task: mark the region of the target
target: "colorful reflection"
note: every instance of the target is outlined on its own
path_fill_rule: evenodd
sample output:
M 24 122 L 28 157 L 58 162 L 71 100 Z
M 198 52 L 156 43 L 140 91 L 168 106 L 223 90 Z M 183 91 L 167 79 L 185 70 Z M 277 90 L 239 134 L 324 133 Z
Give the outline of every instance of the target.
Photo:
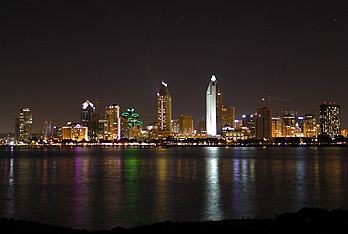
M 38 150 L 25 149 L 9 151 L 0 150 L 0 215 L 6 217 L 22 218 L 77 228 L 100 229 L 109 229 L 119 225 L 125 227 L 169 220 L 176 221 L 197 221 L 236 218 L 267 218 L 284 212 L 295 211 L 305 206 L 314 206 L 332 209 L 341 207 L 348 209 L 347 161 L 348 157 L 348 148 L 297 148 L 293 147 L 259 148 L 179 147 L 161 148 L 73 148 Z

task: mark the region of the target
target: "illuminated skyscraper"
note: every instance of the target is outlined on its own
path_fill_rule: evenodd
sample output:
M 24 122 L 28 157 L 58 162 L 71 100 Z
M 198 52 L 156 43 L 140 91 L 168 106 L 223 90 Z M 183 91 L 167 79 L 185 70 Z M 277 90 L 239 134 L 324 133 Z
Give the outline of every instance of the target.
M 44 138 L 46 139 L 51 137 L 52 135 L 52 122 L 50 121 L 45 121 L 44 124 Z
M 310 114 L 308 114 L 304 116 L 303 125 L 303 133 L 304 137 L 311 138 L 317 138 L 318 134 L 318 132 L 316 120 L 314 116 Z
M 283 129 L 283 137 L 296 137 L 296 126 L 297 112 L 295 111 L 285 111 L 284 110 L 282 119 Z
M 127 138 L 133 139 L 137 139 L 142 136 L 141 135 L 142 127 L 143 123 L 140 119 L 139 121 L 139 114 L 135 112 L 135 109 L 133 108 L 127 108 L 127 111 L 126 111 L 122 113 L 121 128 L 121 133 L 122 137 Z
M 193 132 L 193 122 L 192 115 L 181 115 L 179 118 L 179 132 L 181 136 L 192 136 Z
M 228 106 L 222 105 L 222 127 L 227 126 L 231 126 L 233 129 L 235 126 L 235 107 L 231 106 Z
M 211 79 L 206 92 L 206 127 L 207 135 L 210 136 L 216 136 L 216 135 L 221 133 L 222 129 L 222 98 L 219 86 L 216 78 L 215 75 L 212 75 Z
M 98 122 L 96 122 L 96 108 L 93 103 L 88 100 L 87 100 L 82 104 L 81 111 L 81 122 L 82 126 L 84 126 L 88 127 L 88 135 L 90 139 L 94 139 L 97 135 L 97 128 Z
M 323 102 L 325 103 L 320 105 L 320 135 L 323 137 L 337 138 L 340 134 L 341 127 L 340 110 L 340 106 L 330 102 L 331 103 Z
M 242 115 L 242 127 L 247 128 L 249 129 L 253 138 L 256 138 L 256 126 L 257 118 L 258 114 L 256 113 L 252 113 L 254 114 L 246 115 Z
M 105 108 L 105 116 L 104 135 L 105 139 L 108 140 L 115 141 L 120 139 L 121 137 L 121 123 L 120 110 L 120 106 L 117 104 L 113 103 L 113 104 Z
M 15 137 L 17 141 L 26 142 L 28 142 L 31 137 L 32 131 L 32 116 L 31 112 L 29 108 L 22 108 L 19 113 L 17 118 L 16 119 L 15 133 Z
M 278 117 L 273 117 L 271 118 L 272 124 L 272 135 L 273 139 L 275 137 L 282 137 L 282 119 L 279 115 Z
M 262 107 L 264 108 L 260 108 L 257 110 L 256 129 L 256 137 L 257 139 L 261 139 L 265 138 L 266 139 L 270 139 L 272 136 L 272 128 L 271 117 L 272 113 L 271 109 L 267 107 Z
M 157 94 L 157 120 L 159 135 L 168 136 L 171 134 L 172 130 L 171 131 L 172 110 L 172 101 L 171 96 L 169 92 L 167 83 L 166 83 L 162 81 L 161 87 L 159 92 Z

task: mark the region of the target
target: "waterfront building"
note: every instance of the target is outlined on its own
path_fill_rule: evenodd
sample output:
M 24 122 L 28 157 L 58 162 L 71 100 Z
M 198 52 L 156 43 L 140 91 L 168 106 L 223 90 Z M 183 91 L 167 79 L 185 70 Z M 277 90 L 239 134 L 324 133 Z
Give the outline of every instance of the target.
M 146 130 L 145 137 L 146 139 L 152 141 L 150 140 L 155 140 L 157 138 L 158 132 L 158 126 L 157 122 L 153 122 L 155 123 L 151 123 L 146 126 Z
M 271 119 L 272 113 L 271 109 L 267 107 L 265 107 L 257 109 L 256 128 L 256 138 L 259 139 L 270 139 L 272 136 L 272 128 Z
M 89 138 L 94 139 L 96 138 L 98 133 L 97 129 L 98 125 L 97 115 L 96 108 L 93 103 L 88 100 L 87 100 L 82 104 L 81 109 L 81 122 L 82 126 L 84 126 L 88 128 L 88 134 Z
M 121 122 L 120 111 L 120 107 L 118 104 L 114 103 L 111 105 L 106 107 L 105 109 L 105 113 L 104 132 L 104 139 L 107 140 L 112 141 L 116 141 L 120 139 L 121 137 Z
M 222 135 L 227 142 L 236 142 L 245 140 L 254 138 L 251 132 L 248 128 L 244 127 L 237 129 L 233 128 L 229 126 L 224 126 L 222 130 Z
M 307 138 L 317 138 L 318 136 L 318 130 L 316 120 L 314 116 L 310 114 L 308 114 L 304 116 L 303 124 L 302 129 L 303 127 L 303 136 Z
M 176 136 L 177 135 L 181 132 L 180 131 L 179 119 L 175 119 L 171 120 L 172 135 Z
M 192 115 L 181 115 L 179 118 L 179 133 L 181 136 L 185 136 L 189 137 L 192 136 L 193 132 L 193 122 Z
M 88 135 L 88 127 L 84 126 L 80 125 L 82 124 L 68 122 L 65 126 L 62 127 L 62 139 L 64 140 L 79 141 L 83 141 L 83 140 L 87 141 L 89 140 Z
M 283 137 L 296 137 L 297 127 L 296 122 L 297 124 L 297 112 L 295 111 L 284 111 L 283 114 L 282 121 L 283 125 L 282 130 L 283 128 Z
M 330 102 L 324 102 L 324 103 L 320 105 L 320 131 L 319 133 L 321 137 L 337 138 L 340 134 L 341 127 L 340 110 L 340 106 L 334 103 Z
M 21 142 L 29 142 L 29 141 L 32 136 L 32 125 L 33 121 L 32 114 L 29 108 L 22 108 L 19 113 L 16 119 L 15 130 L 15 140 Z
M 127 108 L 127 111 L 126 111 L 122 113 L 121 128 L 121 133 L 122 137 L 132 139 L 138 139 L 138 137 L 142 136 L 142 126 L 143 122 L 139 120 L 139 114 L 135 112 L 135 109 L 133 108 Z
M 105 126 L 107 123 L 106 119 L 105 121 L 105 115 L 104 118 L 100 118 L 98 121 L 98 140 L 102 140 L 105 139 Z
M 160 138 L 164 138 L 171 135 L 172 131 L 172 126 L 171 122 L 172 118 L 172 100 L 168 87 L 167 83 L 166 83 L 162 81 L 160 90 L 157 94 L 157 118 L 158 130 L 158 134 Z
M 282 133 L 282 118 L 279 116 L 275 117 L 273 117 L 271 118 L 272 124 L 272 138 L 278 137 L 282 137 L 283 136 Z
M 212 136 L 213 137 L 219 134 L 221 134 L 222 130 L 222 95 L 216 78 L 213 74 L 208 85 L 206 92 L 206 131 L 208 136 Z
M 257 113 L 252 113 L 254 114 L 246 115 L 242 115 L 242 119 L 241 123 L 242 127 L 244 127 L 248 128 L 253 136 L 253 138 L 256 138 L 256 127 Z
M 232 126 L 230 127 L 235 128 L 235 107 L 231 106 L 222 105 L 222 127 L 228 126 Z
M 202 117 L 202 119 L 197 121 L 197 128 L 196 135 L 199 136 L 205 136 L 206 134 L 206 122 Z
M 62 126 L 53 126 L 52 133 L 52 137 L 54 141 L 58 141 L 62 140 L 63 137 L 62 132 Z
M 52 122 L 50 121 L 45 121 L 44 124 L 44 130 L 43 135 L 44 139 L 48 139 L 48 138 L 52 137 Z
M 345 137 L 346 139 L 348 136 L 348 130 L 346 129 L 342 129 L 341 132 L 341 136 Z

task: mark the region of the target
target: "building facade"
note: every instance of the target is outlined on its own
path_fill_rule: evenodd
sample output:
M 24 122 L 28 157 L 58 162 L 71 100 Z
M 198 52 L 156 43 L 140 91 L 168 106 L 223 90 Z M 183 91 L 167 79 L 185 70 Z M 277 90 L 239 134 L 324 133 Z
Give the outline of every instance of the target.
M 341 125 L 340 112 L 340 106 L 334 103 L 329 102 L 331 103 L 324 102 L 324 103 L 320 105 L 320 133 L 319 133 L 321 137 L 326 137 L 335 138 L 339 136 L 340 136 Z
M 93 103 L 88 100 L 87 100 L 82 104 L 81 109 L 81 122 L 82 126 L 84 126 L 88 128 L 88 135 L 90 139 L 94 139 L 97 137 L 98 133 L 97 129 L 98 127 L 98 123 L 96 111 L 96 108 Z
M 304 137 L 309 138 L 317 138 L 318 136 L 318 130 L 316 120 L 314 116 L 310 114 L 308 114 L 304 116 L 303 125 L 303 133 Z
M 213 74 L 208 85 L 206 92 L 206 132 L 207 136 L 212 136 L 212 137 L 216 136 L 222 132 L 222 95 L 216 78 Z
M 64 140 L 79 141 L 83 141 L 83 140 L 87 141 L 89 140 L 88 135 L 88 127 L 83 126 L 80 124 L 73 123 L 69 122 L 69 123 L 62 127 L 62 139 Z
M 264 108 L 260 108 L 257 110 L 256 129 L 256 138 L 259 139 L 271 139 L 272 135 L 272 128 L 271 119 L 272 113 L 271 109 L 267 107 L 262 107 Z
M 230 127 L 235 128 L 235 107 L 232 106 L 228 106 L 222 105 L 222 127 L 228 126 L 232 126 Z
M 183 136 L 189 137 L 193 135 L 193 122 L 192 115 L 181 115 L 179 118 L 179 133 L 182 137 Z
M 171 123 L 172 117 L 172 100 L 168 87 L 167 83 L 166 83 L 162 81 L 160 90 L 157 94 L 157 120 L 159 135 L 161 135 L 161 137 L 165 137 L 171 135 L 172 131 L 172 127 Z
M 43 135 L 44 139 L 47 139 L 52 137 L 52 122 L 47 120 L 44 123 L 44 128 Z
M 104 138 L 105 140 L 116 141 L 120 139 L 121 137 L 121 122 L 120 111 L 120 107 L 118 104 L 114 103 L 113 104 L 105 108 L 105 113 L 104 132 Z
M 33 124 L 32 114 L 29 108 L 22 108 L 19 113 L 16 119 L 15 130 L 15 139 L 20 142 L 29 142 L 30 139 L 32 135 L 32 122 Z

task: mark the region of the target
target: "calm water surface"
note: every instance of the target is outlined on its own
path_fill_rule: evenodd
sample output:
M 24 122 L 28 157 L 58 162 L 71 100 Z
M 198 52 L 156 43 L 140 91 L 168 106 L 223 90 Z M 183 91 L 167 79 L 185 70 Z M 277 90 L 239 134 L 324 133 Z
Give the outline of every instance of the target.
M 333 148 L 278 147 L 274 148 L 243 147 L 239 148 L 204 147 L 142 148 L 76 148 L 22 149 L 0 148 L 0 216 L 19 218 L 78 228 L 97 229 L 110 229 L 116 226 L 131 227 L 142 224 L 147 224 L 169 220 L 176 221 L 192 221 L 215 220 L 235 218 L 273 218 L 277 214 L 296 211 L 303 207 L 343 208 L 348 209 L 347 165 L 348 155 L 348 148 L 341 147 Z

